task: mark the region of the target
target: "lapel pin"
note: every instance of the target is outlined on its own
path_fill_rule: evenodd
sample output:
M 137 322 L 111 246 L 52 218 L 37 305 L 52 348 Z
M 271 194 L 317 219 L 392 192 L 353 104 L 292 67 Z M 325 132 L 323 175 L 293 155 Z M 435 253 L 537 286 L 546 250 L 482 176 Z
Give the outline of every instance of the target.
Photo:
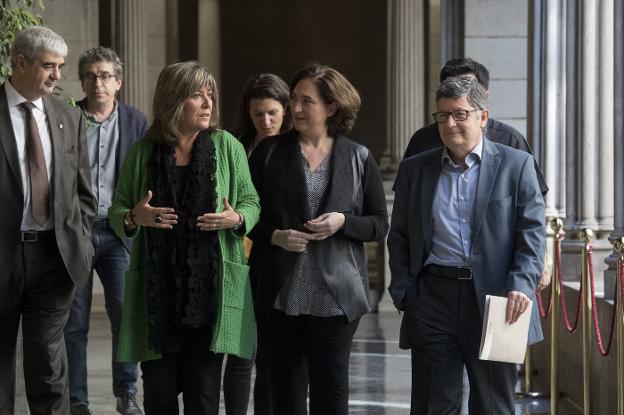
M 61 123 L 62 124 L 58 124 L 59 129 L 63 129 L 63 124 Z

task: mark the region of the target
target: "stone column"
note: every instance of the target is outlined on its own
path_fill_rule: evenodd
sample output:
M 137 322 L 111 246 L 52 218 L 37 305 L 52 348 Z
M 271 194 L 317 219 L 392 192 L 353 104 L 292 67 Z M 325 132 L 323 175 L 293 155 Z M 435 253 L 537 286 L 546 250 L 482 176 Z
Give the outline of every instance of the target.
M 147 32 L 147 0 L 114 0 L 113 5 L 113 26 L 113 47 L 120 57 L 124 65 L 124 80 L 120 95 L 120 99 L 125 103 L 136 107 L 146 114 L 150 113 L 150 104 L 147 95 L 147 81 L 148 77 L 147 66 L 148 37 Z
M 424 2 L 409 0 L 388 0 L 388 32 L 389 42 L 387 68 L 388 79 L 387 86 L 388 105 L 387 148 L 382 161 L 382 168 L 387 172 L 395 171 L 402 158 L 410 138 L 415 131 L 424 126 L 426 121 L 424 116 L 425 78 L 425 64 Z
M 387 108 L 386 149 L 380 162 L 380 166 L 386 178 L 384 185 L 387 201 L 391 212 L 394 195 L 391 188 L 395 172 L 402 158 L 410 138 L 415 131 L 425 125 L 426 121 L 424 115 L 425 107 L 424 100 L 426 95 L 425 86 L 425 46 L 424 19 L 425 13 L 424 2 L 408 0 L 388 0 L 387 5 Z M 383 274 L 384 288 L 381 294 L 382 301 L 380 305 L 381 310 L 393 308 L 387 292 L 390 276 L 387 247 L 384 240 L 383 257 L 377 260 L 384 264 Z
M 529 55 L 531 75 L 529 81 L 529 118 L 528 134 L 549 188 L 545 200 L 547 217 L 565 217 L 566 213 L 565 197 L 566 193 L 565 183 L 566 175 L 564 170 L 566 155 L 563 150 L 566 146 L 566 136 L 565 103 L 566 99 L 565 44 L 565 16 L 566 0 L 555 0 L 553 1 L 531 1 L 529 17 L 530 49 Z
M 220 17 L 220 0 L 200 0 L 198 6 L 199 21 L 198 34 L 198 60 L 202 65 L 206 66 L 216 79 L 218 86 L 221 82 L 221 60 Z
M 613 0 L 604 0 L 593 2 L 577 0 L 576 11 L 568 10 L 567 19 L 573 19 L 568 28 L 576 31 L 576 43 L 568 41 L 566 49 L 570 55 L 577 53 L 576 59 L 566 61 L 575 68 L 576 82 L 567 82 L 567 92 L 574 90 L 574 99 L 567 101 L 568 107 L 567 114 L 574 119 L 568 125 L 574 132 L 568 131 L 567 137 L 573 137 L 573 143 L 567 143 L 566 150 L 567 170 L 573 179 L 567 179 L 568 207 L 573 203 L 573 211 L 569 210 L 566 222 L 568 237 L 562 246 L 564 253 L 563 267 L 564 277 L 568 279 L 580 275 L 580 250 L 583 242 L 576 240 L 576 232 L 585 227 L 595 231 L 593 262 L 598 292 L 604 292 L 603 281 L 600 277 L 603 273 L 605 260 L 613 251 L 607 237 L 613 226 L 613 126 L 613 41 L 614 31 Z
M 611 241 L 624 236 L 624 0 L 615 0 L 613 16 L 616 16 L 614 30 L 615 35 L 614 42 L 614 130 L 614 168 L 611 173 L 615 180 L 614 189 L 614 229 L 609 238 Z M 609 267 L 605 274 L 605 297 L 612 299 L 614 295 L 613 291 L 616 274 L 617 253 L 613 252 L 606 261 Z

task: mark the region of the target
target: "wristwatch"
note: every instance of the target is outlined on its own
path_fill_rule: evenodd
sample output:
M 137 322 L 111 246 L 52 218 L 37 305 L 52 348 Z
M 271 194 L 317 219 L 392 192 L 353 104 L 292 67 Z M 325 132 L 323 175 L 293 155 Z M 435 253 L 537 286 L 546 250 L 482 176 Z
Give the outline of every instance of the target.
M 242 214 L 238 212 L 235 213 L 237 213 L 239 217 L 239 221 L 233 228 L 234 231 L 238 231 L 242 226 L 244 221 L 243 218 Z

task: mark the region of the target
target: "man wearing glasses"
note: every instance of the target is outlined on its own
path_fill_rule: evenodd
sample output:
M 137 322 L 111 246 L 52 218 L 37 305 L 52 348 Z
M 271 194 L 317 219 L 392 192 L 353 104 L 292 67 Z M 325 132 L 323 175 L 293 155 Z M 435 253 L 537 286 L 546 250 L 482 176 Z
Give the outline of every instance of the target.
M 389 290 L 396 308 L 404 311 L 400 337 L 400 348 L 411 348 L 418 358 L 425 360 L 433 367 L 431 385 L 422 384 L 429 376 L 412 369 L 412 390 L 420 388 L 429 390 L 426 406 L 412 400 L 412 414 L 460 414 L 463 388 L 462 373 L 465 365 L 470 383 L 469 410 L 471 414 L 494 415 L 514 413 L 513 396 L 517 375 L 516 364 L 478 360 L 484 307 L 486 295 L 507 296 L 506 321 L 513 325 L 534 299 L 543 269 L 546 232 L 544 206 L 533 157 L 528 153 L 488 140 L 483 131 L 489 116 L 487 90 L 473 77 L 453 77 L 442 82 L 436 93 L 437 111 L 433 116 L 444 147 L 407 158 L 400 164 L 395 184 L 395 197 L 388 243 L 392 278 Z M 543 339 L 536 307 L 533 307 L 529 332 L 529 345 Z
M 90 164 L 92 189 L 97 201 L 97 216 L 93 228 L 92 239 L 95 250 L 91 272 L 86 287 L 77 291 L 71 307 L 69 319 L 64 329 L 69 368 L 71 415 L 93 414 L 89 407 L 87 381 L 87 345 L 93 285 L 93 270 L 97 272 L 104 289 L 106 310 L 111 324 L 113 351 L 112 373 L 113 377 L 113 392 L 117 399 L 117 411 L 123 414 L 136 415 L 143 414 L 136 401 L 137 363 L 115 362 L 124 295 L 124 274 L 128 270 L 130 248 L 128 240 L 120 240 L 108 225 L 107 214 L 119 172 L 127 151 L 136 140 L 144 136 L 148 128 L 147 118 L 140 111 L 117 101 L 116 96 L 122 85 L 123 77 L 122 64 L 117 54 L 109 48 L 99 47 L 88 50 L 79 59 L 79 75 L 86 98 L 78 103 L 87 118 L 87 147 Z
M 489 87 L 489 72 L 485 66 L 480 63 L 469 58 L 455 58 L 448 61 L 443 67 L 440 72 L 440 83 L 449 77 L 464 76 L 474 77 L 487 91 Z M 485 135 L 492 141 L 496 142 L 531 153 L 530 147 L 520 132 L 508 125 L 489 117 L 484 129 Z M 436 123 L 432 123 L 416 131 L 411 138 L 404 155 L 404 158 L 435 148 L 439 148 L 443 145 Z M 536 169 L 541 190 L 544 196 L 548 190 L 548 188 L 539 167 L 536 162 Z

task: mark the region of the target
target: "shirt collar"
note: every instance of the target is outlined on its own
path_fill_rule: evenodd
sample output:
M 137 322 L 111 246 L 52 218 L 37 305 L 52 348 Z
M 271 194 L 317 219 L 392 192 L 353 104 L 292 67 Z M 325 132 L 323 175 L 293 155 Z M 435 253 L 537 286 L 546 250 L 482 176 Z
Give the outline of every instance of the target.
M 9 78 L 5 84 L 5 89 L 7 97 L 7 100 L 9 107 L 14 107 L 28 101 L 28 100 L 19 93 L 12 85 Z M 42 96 L 37 99 L 30 102 L 38 109 L 43 112 L 44 110 Z
M 86 110 L 86 104 L 85 107 L 84 112 L 87 117 L 89 121 L 89 122 L 97 124 L 104 124 L 110 121 L 112 121 L 116 119 L 118 111 L 118 102 L 116 99 L 114 102 L 114 108 L 108 118 L 100 122 L 96 120 L 94 116 Z
M 466 157 L 465 162 L 469 169 L 475 162 L 480 161 L 482 157 L 483 143 L 483 135 L 481 139 L 478 143 L 469 153 Z M 455 167 L 457 166 L 450 157 L 447 147 L 444 147 L 441 159 L 441 164 L 443 168 L 447 162 L 452 166 Z

